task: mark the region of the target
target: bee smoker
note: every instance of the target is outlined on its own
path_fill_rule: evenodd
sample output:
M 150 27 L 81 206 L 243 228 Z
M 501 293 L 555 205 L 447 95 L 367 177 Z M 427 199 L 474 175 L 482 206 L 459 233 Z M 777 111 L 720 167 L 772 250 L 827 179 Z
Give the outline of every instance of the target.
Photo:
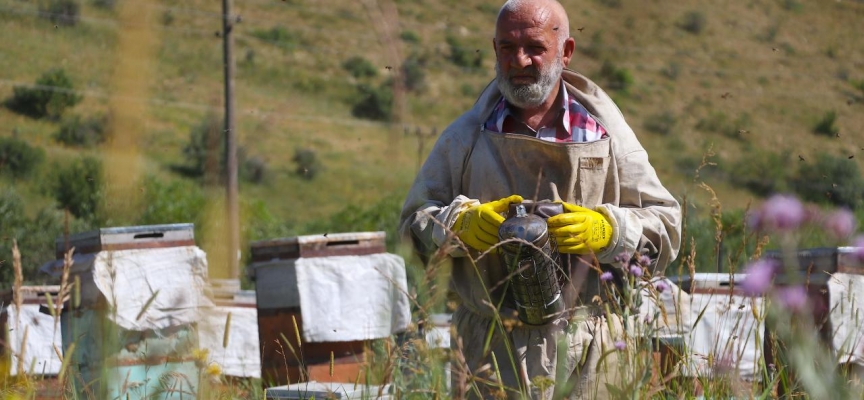
M 500 256 L 510 276 L 510 294 L 513 298 L 521 321 L 530 325 L 541 325 L 550 321 L 562 313 L 565 307 L 562 295 L 561 274 L 558 252 L 549 236 L 547 223 L 542 217 L 527 213 L 524 203 L 516 206 L 516 213 L 502 223 L 498 232 L 499 240 L 503 243 L 500 247 Z

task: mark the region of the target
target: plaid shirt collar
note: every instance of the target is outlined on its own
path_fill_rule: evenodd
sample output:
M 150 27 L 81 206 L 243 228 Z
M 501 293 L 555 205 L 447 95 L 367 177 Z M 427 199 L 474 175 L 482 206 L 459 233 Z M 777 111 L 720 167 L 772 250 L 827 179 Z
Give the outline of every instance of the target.
M 524 128 L 524 132 L 542 140 L 557 142 L 589 142 L 608 137 L 607 132 L 587 110 L 567 92 L 566 87 L 562 81 L 559 93 L 563 94 L 559 106 L 559 114 L 553 126 L 544 126 L 535 131 L 526 125 L 510 111 L 511 106 L 502 95 L 484 126 L 486 130 L 497 132 L 503 132 L 504 123 L 508 117 Z

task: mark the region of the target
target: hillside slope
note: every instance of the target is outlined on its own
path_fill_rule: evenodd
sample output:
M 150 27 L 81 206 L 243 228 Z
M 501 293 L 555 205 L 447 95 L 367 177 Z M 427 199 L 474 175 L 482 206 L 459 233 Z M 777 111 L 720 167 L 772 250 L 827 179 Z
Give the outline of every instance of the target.
M 713 187 L 727 210 L 743 207 L 762 196 L 747 184 L 789 189 L 782 181 L 824 153 L 849 164 L 843 167 L 861 171 L 864 144 L 864 2 L 775 0 L 721 1 L 564 0 L 578 52 L 571 66 L 608 87 L 642 141 L 660 175 L 675 195 L 704 205 L 707 193 L 695 185 L 703 180 Z M 264 171 L 259 182 L 243 180 L 240 195 L 296 234 L 309 222 L 324 220 L 351 204 L 366 206 L 404 195 L 421 160 L 429 150 L 436 134 L 470 105 L 494 74 L 491 38 L 498 2 L 475 0 L 365 0 L 250 0 L 236 3 L 237 125 L 244 156 Z M 142 106 L 131 140 L 141 157 L 141 172 L 158 180 L 196 185 L 201 179 L 189 176 L 187 147 L 191 132 L 210 115 L 218 121 L 222 100 L 221 5 L 215 1 L 151 0 L 129 3 L 101 0 L 27 2 L 16 0 L 0 0 L 0 17 L 5 39 L 0 44 L 0 100 L 13 97 L 13 87 L 30 85 L 50 68 L 62 68 L 72 79 L 83 101 L 65 113 L 85 118 L 112 113 L 124 95 L 111 85 L 121 66 L 141 69 L 147 93 L 130 100 Z M 53 139 L 63 122 L 30 118 L 2 106 L 0 112 L 0 137 L 16 137 L 44 150 L 48 159 L 31 179 L 15 179 L 0 173 L 1 182 L 24 198 L 28 216 L 56 205 L 48 185 L 50 173 L 83 154 L 104 157 L 108 145 L 73 147 Z M 390 80 L 401 61 L 408 59 L 410 83 L 401 123 L 394 124 L 355 117 L 351 110 L 364 98 L 385 109 Z M 153 40 L 153 51 L 136 58 L 117 60 L 130 52 L 122 47 L 131 32 L 143 33 Z M 45 13 L 49 4 L 78 3 L 78 24 L 67 26 Z M 312 178 L 295 159 L 301 149 L 316 159 Z M 817 123 L 834 113 L 826 134 L 813 131 Z M 120 7 L 134 7 L 131 20 L 118 17 Z M 347 68 L 369 64 L 372 68 L 352 76 Z M 708 165 L 695 175 L 706 153 Z M 218 190 L 208 190 L 207 197 L 219 196 Z

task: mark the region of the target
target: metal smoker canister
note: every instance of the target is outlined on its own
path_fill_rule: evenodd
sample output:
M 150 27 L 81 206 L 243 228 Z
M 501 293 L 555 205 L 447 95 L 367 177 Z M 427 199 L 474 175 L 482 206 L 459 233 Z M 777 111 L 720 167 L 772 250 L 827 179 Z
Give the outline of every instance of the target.
M 518 311 L 519 319 L 526 324 L 535 325 L 545 324 L 561 314 L 565 308 L 562 295 L 557 254 L 549 237 L 547 223 L 543 218 L 526 212 L 524 204 L 516 207 L 516 215 L 504 221 L 497 232 L 502 245 L 500 247 L 502 261 L 510 274 L 510 291 Z M 534 247 L 528 245 L 520 241 L 506 241 L 515 238 L 531 243 Z

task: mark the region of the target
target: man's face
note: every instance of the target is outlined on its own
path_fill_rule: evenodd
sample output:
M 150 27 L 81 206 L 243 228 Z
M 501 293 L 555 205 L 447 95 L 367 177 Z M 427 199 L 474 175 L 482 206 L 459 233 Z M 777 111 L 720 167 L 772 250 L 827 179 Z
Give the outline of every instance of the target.
M 513 105 L 520 108 L 530 108 L 539 106 L 546 100 L 557 84 L 565 64 L 569 62 L 569 54 L 565 55 L 559 40 L 555 25 L 549 13 L 540 9 L 527 12 L 520 12 L 503 15 L 496 26 L 496 36 L 494 43 L 497 58 L 496 67 L 498 86 L 505 98 Z

